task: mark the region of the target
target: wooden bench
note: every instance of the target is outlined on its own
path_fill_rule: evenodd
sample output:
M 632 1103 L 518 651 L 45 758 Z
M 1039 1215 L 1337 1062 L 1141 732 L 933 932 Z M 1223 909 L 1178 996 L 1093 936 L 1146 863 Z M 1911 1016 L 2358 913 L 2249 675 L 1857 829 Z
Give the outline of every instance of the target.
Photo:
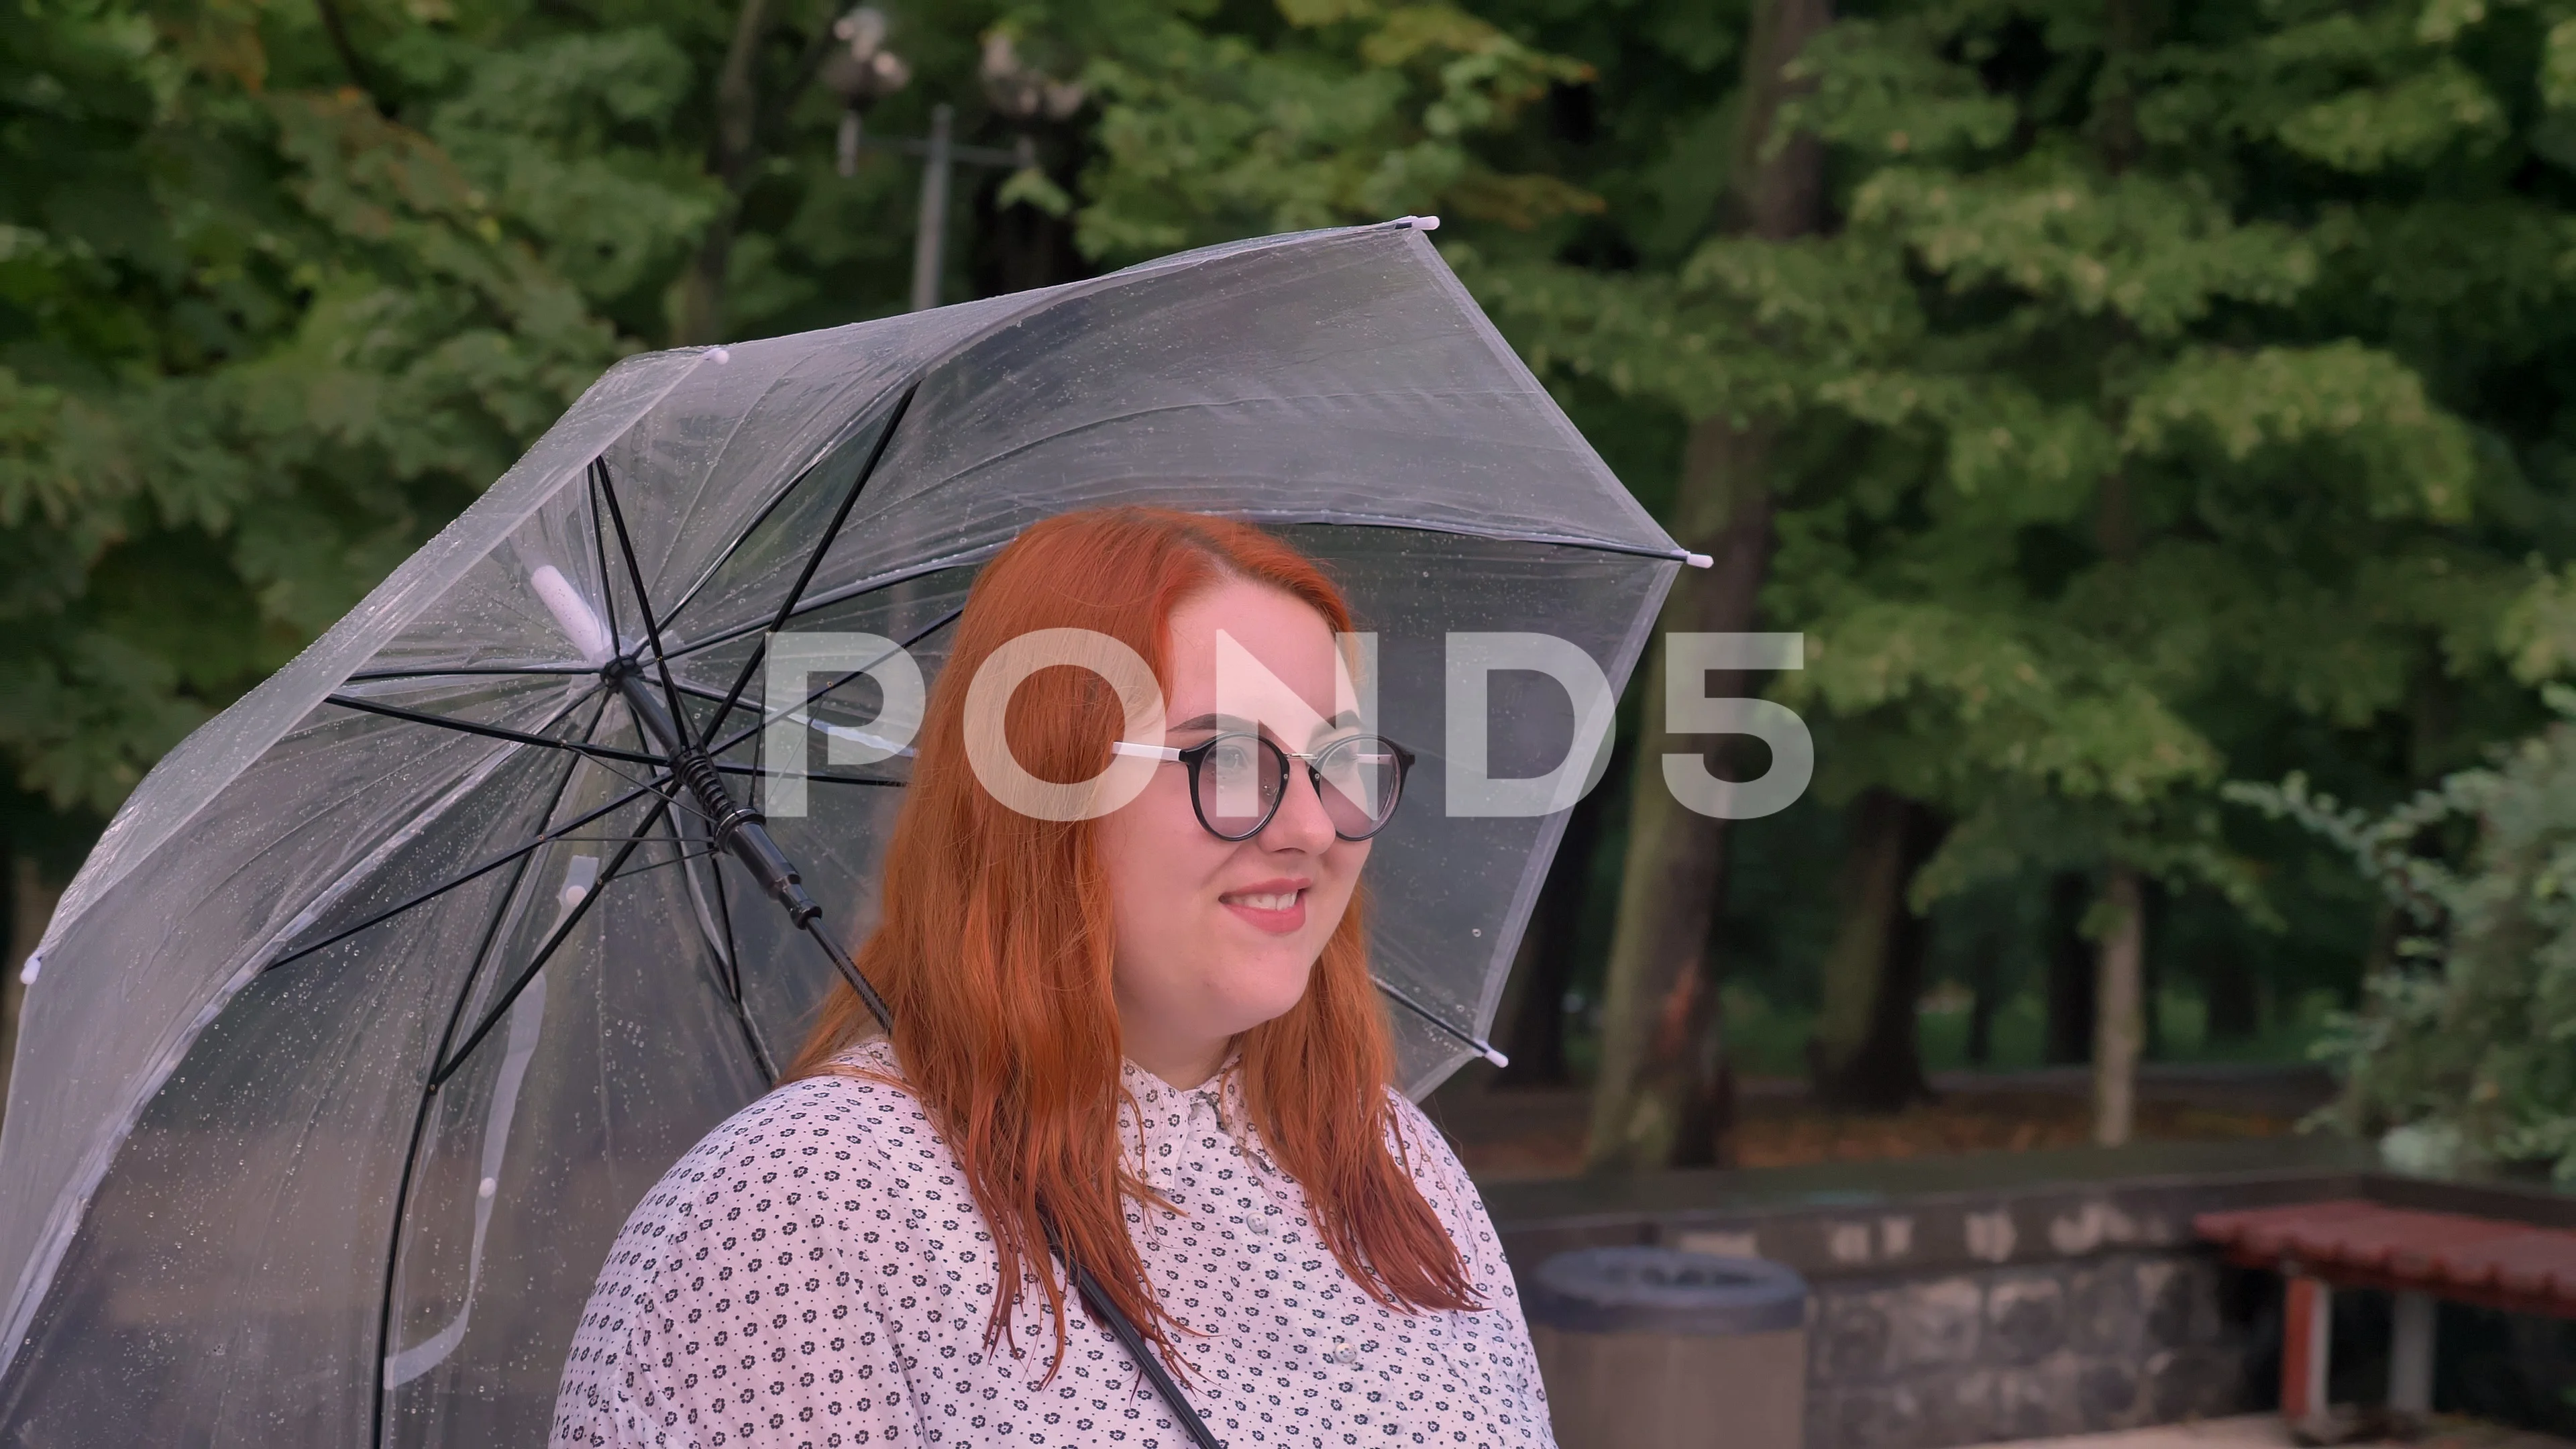
M 2242 1266 L 2277 1270 L 2286 1281 L 2281 1410 L 2294 1432 L 2312 1440 L 2334 1439 L 2327 1396 L 2331 1295 L 2335 1287 L 2385 1290 L 2395 1295 L 2387 1408 L 2398 1417 L 2419 1417 L 2430 1412 L 2437 1301 L 2445 1299 L 2517 1313 L 2576 1318 L 2576 1233 L 2467 1215 L 2400 1209 L 2361 1199 L 2199 1215 L 2194 1228 Z

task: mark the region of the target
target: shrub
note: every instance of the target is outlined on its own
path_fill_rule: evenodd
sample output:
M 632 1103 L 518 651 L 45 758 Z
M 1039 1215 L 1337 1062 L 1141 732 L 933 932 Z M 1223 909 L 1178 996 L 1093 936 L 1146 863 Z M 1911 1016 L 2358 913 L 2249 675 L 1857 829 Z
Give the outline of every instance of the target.
M 2576 1181 L 2576 690 L 2551 685 L 2544 693 L 2559 718 L 2529 738 L 2498 749 L 2488 767 L 2458 772 L 2384 816 L 2344 807 L 2294 774 L 2279 785 L 2226 786 L 2228 797 L 2294 820 L 2342 848 L 2401 910 L 2407 928 L 2390 963 L 2367 980 L 2362 1008 L 2339 1018 L 2318 1052 L 2340 1066 L 2346 1089 L 2325 1120 L 2355 1134 L 2377 1137 L 2391 1166 L 2440 1174 L 2480 1165 L 2546 1169 L 2561 1182 Z

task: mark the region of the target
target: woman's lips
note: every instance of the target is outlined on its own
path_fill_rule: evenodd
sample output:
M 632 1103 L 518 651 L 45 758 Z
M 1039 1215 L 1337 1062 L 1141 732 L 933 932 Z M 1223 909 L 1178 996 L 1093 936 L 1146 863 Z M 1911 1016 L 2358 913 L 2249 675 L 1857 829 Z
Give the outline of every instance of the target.
M 1290 934 L 1302 928 L 1306 919 L 1304 886 L 1282 889 L 1269 889 L 1232 892 L 1220 897 L 1221 904 L 1257 929 L 1273 934 Z

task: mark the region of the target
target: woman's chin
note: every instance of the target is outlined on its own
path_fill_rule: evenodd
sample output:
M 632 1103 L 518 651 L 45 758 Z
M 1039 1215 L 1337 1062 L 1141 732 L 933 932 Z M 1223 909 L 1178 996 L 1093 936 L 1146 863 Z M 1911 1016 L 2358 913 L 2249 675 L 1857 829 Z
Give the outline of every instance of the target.
M 1235 1031 L 1247 1030 L 1287 1013 L 1302 999 L 1311 971 L 1311 963 L 1255 958 L 1227 962 L 1214 985 L 1228 1006 L 1228 1015 L 1238 1022 Z

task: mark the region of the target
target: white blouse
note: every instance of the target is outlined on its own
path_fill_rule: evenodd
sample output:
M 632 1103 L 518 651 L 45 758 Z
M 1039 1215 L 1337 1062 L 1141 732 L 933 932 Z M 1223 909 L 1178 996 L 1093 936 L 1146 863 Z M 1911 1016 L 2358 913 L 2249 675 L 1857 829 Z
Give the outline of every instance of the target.
M 864 1445 L 1188 1446 L 1185 1432 L 1115 1339 L 1070 1298 L 1064 1364 L 1044 1383 L 1055 1341 L 1042 1290 L 1026 1269 L 1010 1345 L 987 1353 L 983 1336 L 997 1285 L 988 1232 L 958 1161 L 912 1096 L 888 1085 L 828 1075 L 787 1084 L 733 1116 L 680 1160 L 638 1206 L 617 1239 L 582 1317 L 558 1395 L 553 1443 L 560 1446 L 728 1446 L 734 1449 L 809 1449 Z M 1380 1306 L 1347 1276 L 1314 1229 L 1304 1190 L 1273 1163 L 1247 1124 L 1239 1083 L 1178 1090 L 1129 1063 L 1122 1075 L 1141 1112 L 1121 1115 L 1126 1160 L 1181 1212 L 1128 1203 L 1129 1227 L 1156 1295 L 1188 1330 L 1177 1338 L 1185 1392 L 1227 1449 L 1259 1445 L 1552 1446 L 1546 1400 L 1512 1278 L 1478 1194 L 1440 1135 L 1411 1103 L 1393 1094 L 1405 1162 L 1457 1246 L 1485 1310 L 1408 1313 Z M 843 1058 L 899 1077 L 891 1048 L 877 1040 Z

